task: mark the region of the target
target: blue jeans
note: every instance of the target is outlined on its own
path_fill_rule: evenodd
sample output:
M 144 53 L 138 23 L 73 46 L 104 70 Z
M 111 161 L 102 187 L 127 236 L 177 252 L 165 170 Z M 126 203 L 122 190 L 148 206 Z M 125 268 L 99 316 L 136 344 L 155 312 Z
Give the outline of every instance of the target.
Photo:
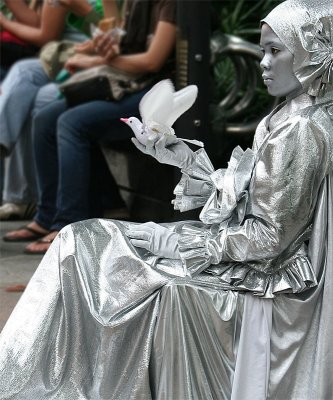
M 148 88 L 138 93 L 130 95 L 117 102 L 96 101 L 87 103 L 68 109 L 65 100 L 59 100 L 45 107 L 34 116 L 33 127 L 33 136 L 38 188 L 39 192 L 38 197 L 37 213 L 34 220 L 45 229 L 59 230 L 69 223 L 89 218 L 89 189 L 91 174 L 91 148 L 94 143 L 120 141 L 131 137 L 132 133 L 129 127 L 118 120 L 122 117 L 127 117 L 138 114 L 138 105 L 142 97 L 148 90 Z
M 36 175 L 34 165 L 32 144 L 31 119 L 30 114 L 21 129 L 20 135 L 11 153 L 7 158 L 4 174 L 3 202 L 11 202 L 19 204 L 24 204 L 37 201 L 37 192 Z M 56 84 L 50 83 L 42 87 L 35 98 L 34 105 L 31 115 L 37 113 L 41 108 L 55 100 L 57 97 L 58 90 Z
M 1 86 L 0 107 L 0 143 L 6 147 L 9 152 L 11 152 L 20 136 L 25 123 L 30 117 L 34 103 L 36 94 L 41 87 L 49 83 L 49 79 L 43 69 L 39 59 L 29 59 L 16 62 L 8 73 Z
M 48 85 L 49 79 L 43 69 L 39 59 L 27 59 L 15 63 L 9 71 L 1 85 L 2 92 L 0 98 L 0 143 L 5 146 L 10 154 L 7 158 L 4 170 L 1 173 L 1 180 L 3 183 L 3 202 L 27 203 L 36 201 L 36 187 L 35 174 L 32 156 L 31 115 L 34 107 L 40 108 L 51 101 L 54 91 L 51 84 Z M 43 87 L 42 95 L 36 103 L 36 93 Z

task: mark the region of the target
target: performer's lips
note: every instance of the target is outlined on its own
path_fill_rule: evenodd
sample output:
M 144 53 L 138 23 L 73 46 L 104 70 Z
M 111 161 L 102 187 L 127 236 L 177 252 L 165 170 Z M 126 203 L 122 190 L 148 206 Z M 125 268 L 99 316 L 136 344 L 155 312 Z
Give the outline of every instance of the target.
M 265 84 L 271 82 L 273 80 L 270 76 L 264 75 L 262 75 L 263 80 Z

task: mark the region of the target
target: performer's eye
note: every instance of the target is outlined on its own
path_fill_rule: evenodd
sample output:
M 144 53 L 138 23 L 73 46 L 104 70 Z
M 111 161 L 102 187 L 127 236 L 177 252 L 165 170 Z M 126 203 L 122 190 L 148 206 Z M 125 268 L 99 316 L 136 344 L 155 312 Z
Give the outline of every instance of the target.
M 271 53 L 274 55 L 280 52 L 281 51 L 277 48 L 271 48 Z
M 260 47 L 260 50 L 263 55 L 265 55 L 265 51 L 264 48 Z

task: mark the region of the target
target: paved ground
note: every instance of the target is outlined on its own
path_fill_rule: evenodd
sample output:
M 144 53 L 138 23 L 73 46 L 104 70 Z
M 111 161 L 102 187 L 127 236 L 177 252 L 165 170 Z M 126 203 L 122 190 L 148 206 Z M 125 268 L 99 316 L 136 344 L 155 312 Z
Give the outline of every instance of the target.
M 0 222 L 0 223 L 0 331 L 1 331 L 14 307 L 19 299 L 22 293 L 16 293 L 6 292 L 5 288 L 9 286 L 20 284 L 27 284 L 39 263 L 42 257 L 38 255 L 26 255 L 22 252 L 27 243 L 9 243 L 2 240 L 3 235 L 9 230 L 15 229 L 25 224 L 25 221 Z

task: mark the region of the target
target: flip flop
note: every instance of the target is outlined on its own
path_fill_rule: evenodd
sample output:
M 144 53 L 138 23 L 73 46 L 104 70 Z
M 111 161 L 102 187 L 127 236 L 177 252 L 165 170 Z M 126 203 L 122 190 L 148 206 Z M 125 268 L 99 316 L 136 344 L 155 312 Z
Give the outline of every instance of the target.
M 46 235 L 44 235 L 44 237 L 36 241 L 34 242 L 37 244 L 48 244 L 47 249 L 43 250 L 33 250 L 26 248 L 24 251 L 25 254 L 36 255 L 43 255 L 46 253 L 50 246 L 53 241 L 54 241 L 55 237 L 51 239 L 45 238 L 45 236 L 50 235 L 48 234 Z
M 27 285 L 22 285 L 18 284 L 18 285 L 9 286 L 5 288 L 5 291 L 8 292 L 23 292 L 25 290 L 26 286 Z
M 31 235 L 24 237 L 11 237 L 7 236 L 8 234 L 3 237 L 3 240 L 7 242 L 24 242 L 35 241 L 40 238 L 43 238 L 48 233 L 43 233 L 38 231 L 33 228 L 32 228 L 27 225 L 26 225 L 14 231 L 16 232 L 22 230 L 23 230 L 27 231 L 31 233 Z

